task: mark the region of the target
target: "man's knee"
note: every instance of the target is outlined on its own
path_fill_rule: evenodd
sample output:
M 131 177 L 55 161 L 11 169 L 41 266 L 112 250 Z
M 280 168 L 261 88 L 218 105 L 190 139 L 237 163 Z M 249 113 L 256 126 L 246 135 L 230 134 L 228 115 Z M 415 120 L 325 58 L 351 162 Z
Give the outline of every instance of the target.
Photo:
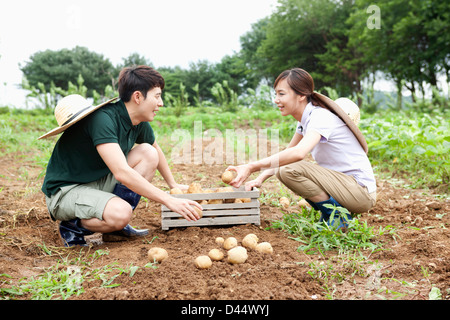
M 115 230 L 121 230 L 131 221 L 133 211 L 129 203 L 119 197 L 113 197 L 107 204 L 105 208 L 103 219 L 109 226 Z
M 133 154 L 136 154 L 137 157 L 146 160 L 159 162 L 159 157 L 158 152 L 155 147 L 147 143 L 143 143 L 138 145 L 132 150 Z
M 157 168 L 159 164 L 159 156 L 158 152 L 155 147 L 147 143 L 144 143 L 137 146 L 129 153 L 128 158 L 128 163 L 131 167 L 137 171 L 148 180 L 152 178 L 154 173 Z

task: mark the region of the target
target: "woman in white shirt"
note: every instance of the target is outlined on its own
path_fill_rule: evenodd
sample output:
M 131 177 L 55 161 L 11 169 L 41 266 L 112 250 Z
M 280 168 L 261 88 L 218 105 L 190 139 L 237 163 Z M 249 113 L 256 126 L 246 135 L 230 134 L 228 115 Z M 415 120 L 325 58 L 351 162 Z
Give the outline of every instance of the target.
M 324 205 L 329 204 L 345 208 L 351 213 L 359 213 L 366 212 L 374 206 L 376 201 L 376 182 L 370 162 L 367 156 L 367 144 L 357 126 L 343 110 L 333 101 L 325 96 L 314 91 L 314 82 L 309 73 L 302 69 L 296 68 L 282 72 L 276 80 L 274 86 L 276 94 L 275 102 L 283 116 L 291 116 L 297 120 L 297 129 L 292 139 L 286 149 L 276 154 L 261 160 L 238 166 L 230 166 L 228 170 L 236 171 L 237 175 L 230 185 L 238 187 L 254 172 L 263 171 L 256 179 L 249 181 L 245 184 L 246 190 L 250 190 L 254 187 L 260 187 L 265 180 L 275 174 L 279 180 L 294 192 L 304 198 L 317 210 L 321 211 L 321 220 L 339 228 L 347 226 L 346 220 L 352 219 L 352 214 L 340 218 L 335 214 L 336 219 L 330 219 L 333 210 Z M 316 163 L 304 160 L 309 152 Z

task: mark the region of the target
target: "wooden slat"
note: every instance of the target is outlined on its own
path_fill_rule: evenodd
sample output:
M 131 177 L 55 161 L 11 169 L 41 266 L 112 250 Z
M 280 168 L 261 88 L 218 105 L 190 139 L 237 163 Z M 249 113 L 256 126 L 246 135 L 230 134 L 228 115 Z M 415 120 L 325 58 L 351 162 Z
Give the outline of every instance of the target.
M 259 198 L 260 193 L 259 189 L 255 188 L 251 191 L 245 191 L 244 187 L 236 188 L 232 188 L 236 191 L 230 192 L 206 193 L 201 193 L 179 194 L 170 194 L 177 198 L 183 198 L 193 200 L 201 200 L 220 199 L 224 199 L 247 198 Z
M 251 208 L 253 209 L 232 210 L 217 210 L 203 211 L 203 215 L 204 217 L 211 216 L 229 216 L 250 215 L 258 215 L 259 213 L 259 208 Z M 167 218 L 178 218 L 182 217 L 181 215 L 175 212 L 169 211 L 163 213 L 162 217 Z
M 223 217 L 203 218 L 199 220 L 195 221 L 188 221 L 184 219 L 162 219 L 162 229 L 167 230 L 171 227 L 185 227 L 204 226 L 227 225 L 246 224 L 250 223 L 260 225 L 260 220 L 259 216 L 243 216 L 239 217 Z
M 220 209 L 232 209 L 249 208 L 260 207 L 259 200 L 255 199 L 251 199 L 251 201 L 250 202 L 242 203 L 232 203 L 212 204 L 206 204 L 202 205 L 203 210 Z M 161 208 L 162 212 L 168 211 L 172 211 L 164 205 L 162 205 Z
M 251 202 L 238 203 L 206 204 L 202 205 L 203 211 L 203 217 L 196 221 L 188 221 L 179 214 L 172 211 L 164 205 L 161 206 L 162 222 L 161 220 L 162 229 L 167 230 L 171 227 L 209 226 L 222 225 L 226 225 L 245 224 L 250 223 L 260 225 L 260 203 L 258 199 L 260 194 L 256 188 L 251 191 L 245 191 L 243 186 L 238 189 L 232 188 L 236 191 L 231 192 L 209 193 L 187 194 L 173 194 L 174 197 L 195 200 L 228 199 L 243 198 L 250 198 Z

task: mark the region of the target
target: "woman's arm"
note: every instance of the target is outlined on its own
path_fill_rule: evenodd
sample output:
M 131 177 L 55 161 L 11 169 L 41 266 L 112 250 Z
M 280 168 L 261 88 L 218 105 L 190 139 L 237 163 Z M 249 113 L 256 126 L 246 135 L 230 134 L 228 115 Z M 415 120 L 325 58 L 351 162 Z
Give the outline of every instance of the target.
M 259 188 L 264 182 L 275 174 L 277 170 L 277 168 L 271 168 L 266 170 L 265 170 L 255 179 L 250 181 L 245 184 L 246 190 L 252 190 L 253 186 Z M 290 148 L 295 146 L 300 142 L 303 137 L 303 136 L 297 133 L 295 133 L 287 147 L 288 148 Z
M 321 136 L 317 131 L 310 131 L 302 138 L 296 137 L 295 134 L 288 147 L 288 148 L 276 154 L 261 160 L 238 166 L 230 166 L 228 170 L 236 171 L 237 175 L 234 180 L 229 184 L 237 188 L 247 179 L 250 174 L 257 171 L 266 170 L 261 176 L 260 182 L 263 178 L 267 179 L 270 174 L 274 174 L 276 169 L 282 166 L 302 160 L 306 157 L 306 156 L 320 140 Z

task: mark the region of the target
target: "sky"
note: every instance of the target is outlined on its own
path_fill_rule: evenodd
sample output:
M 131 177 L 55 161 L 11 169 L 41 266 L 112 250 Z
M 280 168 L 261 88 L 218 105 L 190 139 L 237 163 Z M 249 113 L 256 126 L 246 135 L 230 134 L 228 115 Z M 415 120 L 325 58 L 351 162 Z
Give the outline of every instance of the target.
M 190 63 L 205 60 L 215 63 L 224 57 L 240 50 L 240 37 L 250 30 L 252 24 L 271 14 L 276 7 L 277 0 L 120 0 L 80 0 L 75 1 L 59 0 L 14 0 L 0 3 L 0 105 L 20 106 L 24 101 L 23 91 L 15 89 L 23 81 L 19 65 L 24 65 L 34 53 L 49 49 L 55 51 L 65 48 L 71 49 L 77 46 L 83 46 L 94 52 L 101 54 L 116 66 L 132 53 L 136 52 L 150 61 L 156 68 L 164 66 L 178 66 L 188 69 Z

